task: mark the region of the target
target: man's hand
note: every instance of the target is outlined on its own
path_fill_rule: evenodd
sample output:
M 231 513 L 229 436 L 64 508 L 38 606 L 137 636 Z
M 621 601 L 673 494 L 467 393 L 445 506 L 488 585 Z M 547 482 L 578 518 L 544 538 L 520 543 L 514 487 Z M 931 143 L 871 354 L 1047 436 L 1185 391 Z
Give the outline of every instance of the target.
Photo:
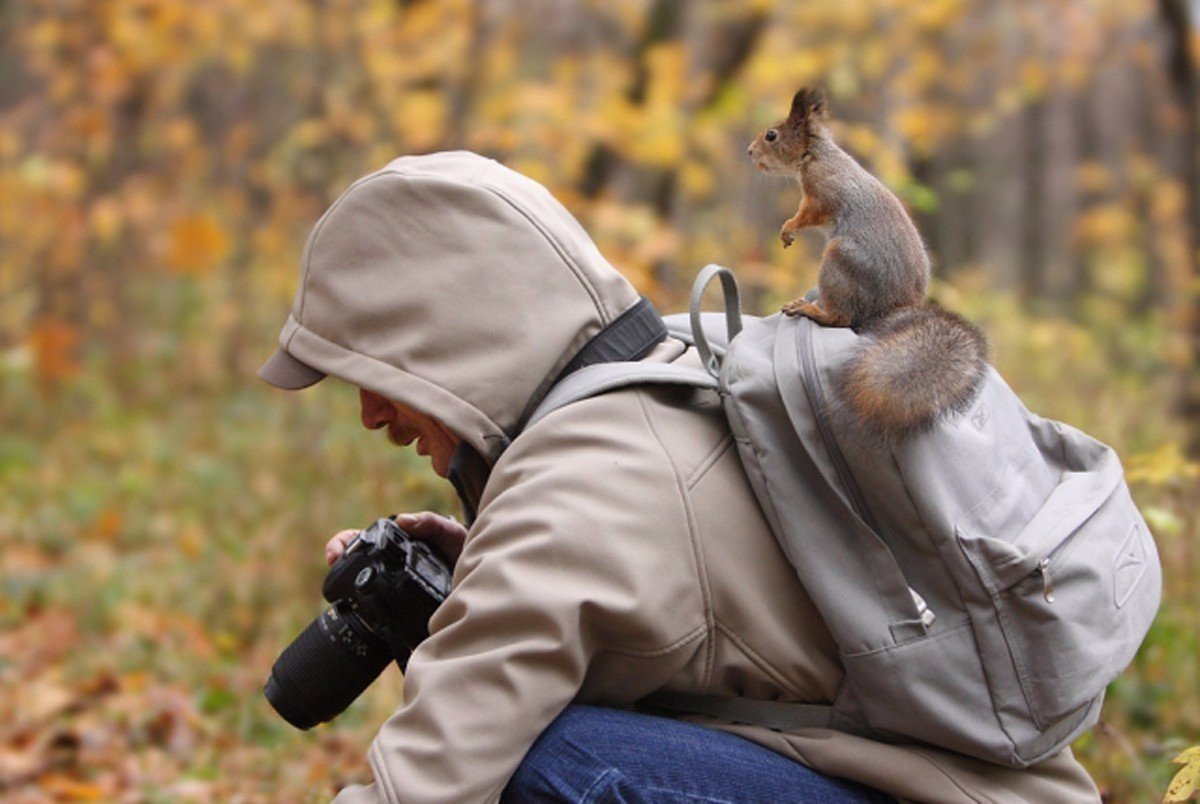
M 346 547 L 361 531 L 356 529 L 342 530 L 336 534 L 329 540 L 325 546 L 325 558 L 328 565 L 332 565 L 345 551 Z
M 432 512 L 426 512 L 398 514 L 394 521 L 412 537 L 427 542 L 443 554 L 452 565 L 456 563 L 462 551 L 468 530 L 454 519 Z M 334 535 L 325 545 L 325 557 L 327 564 L 332 565 L 344 552 L 349 542 L 359 534 L 360 530 L 343 530 Z

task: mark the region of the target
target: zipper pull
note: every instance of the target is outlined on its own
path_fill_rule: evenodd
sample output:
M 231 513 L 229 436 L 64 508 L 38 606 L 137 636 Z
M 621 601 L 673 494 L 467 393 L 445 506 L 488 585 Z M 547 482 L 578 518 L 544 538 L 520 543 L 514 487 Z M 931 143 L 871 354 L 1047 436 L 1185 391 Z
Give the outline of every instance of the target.
M 936 619 L 936 615 L 928 606 L 922 597 L 913 589 L 909 586 L 909 591 L 917 610 L 921 624 L 926 632 L 931 628 Z
M 1052 576 L 1050 570 L 1050 558 L 1042 558 L 1038 565 L 1037 571 L 1041 573 L 1043 581 L 1043 596 L 1047 603 L 1055 603 L 1055 593 Z

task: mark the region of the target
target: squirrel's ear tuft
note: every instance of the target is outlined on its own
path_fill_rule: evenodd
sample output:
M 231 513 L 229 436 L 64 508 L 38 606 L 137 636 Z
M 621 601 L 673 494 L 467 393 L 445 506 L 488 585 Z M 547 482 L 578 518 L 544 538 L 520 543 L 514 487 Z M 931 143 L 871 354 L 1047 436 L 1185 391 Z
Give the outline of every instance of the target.
M 823 94 L 819 89 L 811 88 L 802 88 L 794 96 L 788 120 L 794 123 L 799 123 L 811 119 L 823 119 L 826 115 L 826 104 Z

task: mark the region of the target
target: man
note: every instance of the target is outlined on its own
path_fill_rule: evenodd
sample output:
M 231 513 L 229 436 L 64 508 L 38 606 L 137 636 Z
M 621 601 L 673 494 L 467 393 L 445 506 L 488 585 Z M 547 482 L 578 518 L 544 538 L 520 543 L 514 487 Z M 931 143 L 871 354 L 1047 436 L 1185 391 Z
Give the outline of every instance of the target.
M 829 780 L 839 776 L 905 799 L 940 801 L 1096 801 L 1096 788 L 1068 751 L 1031 770 L 1014 771 L 932 748 L 887 745 L 822 728 L 789 733 L 709 722 L 724 733 L 619 710 L 662 690 L 827 704 L 842 681 L 836 647 L 759 512 L 714 394 L 647 386 L 616 391 L 566 406 L 522 432 L 525 418 L 599 332 L 613 333 L 626 358 L 699 365 L 692 349 L 656 331 L 632 287 L 606 262 L 574 219 L 536 183 L 471 153 L 402 158 L 353 185 L 319 221 L 306 247 L 299 290 L 276 353 L 259 373 L 278 387 L 301 388 L 331 374 L 360 387 L 363 423 L 427 454 L 460 492 L 470 529 L 426 513 L 400 521 L 415 534 L 457 552 L 453 592 L 430 622 L 431 635 L 409 660 L 402 706 L 381 730 L 368 755 L 376 782 L 342 791 L 337 801 L 495 801 L 507 790 L 513 800 L 815 800 L 870 800 L 871 792 Z M 346 538 L 343 532 L 327 548 L 333 558 Z M 731 732 L 774 750 L 764 752 Z

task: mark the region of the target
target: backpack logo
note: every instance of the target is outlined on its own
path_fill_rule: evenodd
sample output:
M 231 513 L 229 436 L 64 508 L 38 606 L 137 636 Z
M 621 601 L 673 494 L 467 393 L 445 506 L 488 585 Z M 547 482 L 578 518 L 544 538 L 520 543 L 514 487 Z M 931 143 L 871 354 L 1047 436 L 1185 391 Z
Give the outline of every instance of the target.
M 981 431 L 991 418 L 986 404 L 981 404 L 972 415 L 971 420 L 976 429 Z
M 1130 598 L 1134 589 L 1148 568 L 1148 562 L 1142 525 L 1135 522 L 1117 554 L 1114 573 L 1114 598 L 1117 608 L 1121 608 Z

